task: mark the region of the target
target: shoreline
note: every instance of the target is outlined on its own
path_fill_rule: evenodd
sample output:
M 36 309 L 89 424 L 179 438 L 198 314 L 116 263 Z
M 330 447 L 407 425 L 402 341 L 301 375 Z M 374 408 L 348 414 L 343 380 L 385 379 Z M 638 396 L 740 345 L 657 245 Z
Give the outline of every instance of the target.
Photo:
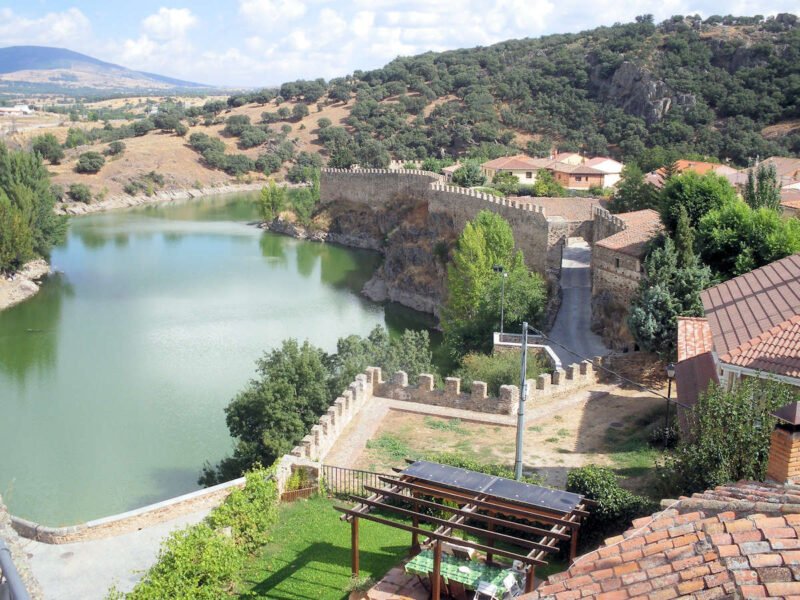
M 135 196 L 125 195 L 111 196 L 102 200 L 86 204 L 78 202 L 63 202 L 56 204 L 54 210 L 58 215 L 76 216 L 153 204 L 165 203 L 170 201 L 195 199 L 209 196 L 241 192 L 258 191 L 268 183 L 260 180 L 259 182 L 239 184 L 235 183 L 212 187 L 196 188 L 180 188 L 168 190 L 161 190 L 149 196 L 142 194 Z
M 41 280 L 50 273 L 50 265 L 43 259 L 36 259 L 25 264 L 21 270 L 8 277 L 0 277 L 0 311 L 7 309 L 32 297 L 39 291 Z

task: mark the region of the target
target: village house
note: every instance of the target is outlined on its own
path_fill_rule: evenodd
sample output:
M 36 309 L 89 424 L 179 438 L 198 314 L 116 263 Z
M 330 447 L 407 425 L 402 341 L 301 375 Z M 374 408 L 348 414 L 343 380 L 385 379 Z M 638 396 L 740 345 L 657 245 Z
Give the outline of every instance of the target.
M 605 343 L 613 349 L 620 351 L 636 350 L 636 345 L 626 323 L 630 306 L 638 292 L 643 270 L 643 264 L 648 242 L 663 230 L 659 214 L 651 209 L 613 215 L 598 206 L 594 211 L 594 241 L 591 264 L 592 280 L 592 329 L 601 335 Z
M 741 181 L 742 172 L 726 165 L 707 162 L 681 159 L 674 162 L 672 166 L 674 174 L 679 174 L 689 172 L 693 172 L 699 175 L 704 175 L 711 172 L 726 178 L 736 187 Z M 662 167 L 645 175 L 645 181 L 659 188 L 663 187 L 667 169 Z M 744 173 L 744 179 L 746 182 L 746 173 Z
M 705 290 L 702 297 L 706 317 L 702 319 L 679 318 L 678 323 L 678 362 L 676 366 L 676 378 L 678 398 L 683 405 L 692 406 L 699 395 L 713 381 L 730 390 L 740 379 L 751 377 L 777 380 L 800 388 L 800 254 L 795 254 Z
M 544 169 L 550 172 L 558 183 L 567 189 L 576 190 L 587 190 L 591 188 L 611 188 L 621 179 L 623 164 L 607 157 L 598 157 L 587 159 L 579 153 L 557 153 L 548 158 L 532 158 L 523 154 L 491 160 L 481 165 L 482 173 L 491 181 L 499 172 L 509 172 L 515 175 L 521 184 L 532 184 L 536 182 L 537 172 Z

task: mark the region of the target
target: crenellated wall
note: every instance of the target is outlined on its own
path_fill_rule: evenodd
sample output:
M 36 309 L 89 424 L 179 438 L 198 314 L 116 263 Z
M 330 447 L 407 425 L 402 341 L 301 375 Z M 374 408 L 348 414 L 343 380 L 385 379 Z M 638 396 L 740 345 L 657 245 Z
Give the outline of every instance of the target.
M 593 219 L 592 244 L 626 229 L 626 225 L 624 221 L 601 206 L 594 205 L 592 209 Z
M 460 234 L 466 222 L 472 219 L 482 210 L 490 210 L 503 216 L 511 225 L 517 245 L 523 252 L 529 267 L 543 274 L 549 269 L 551 273 L 560 273 L 561 248 L 570 234 L 570 224 L 562 217 L 548 217 L 542 207 L 498 197 L 478 191 L 446 184 L 442 176 L 427 171 L 409 170 L 400 171 L 384 169 L 322 169 L 320 185 L 322 203 L 342 201 L 378 208 L 390 207 L 401 199 L 415 198 L 426 201 L 431 216 L 448 224 L 456 235 Z

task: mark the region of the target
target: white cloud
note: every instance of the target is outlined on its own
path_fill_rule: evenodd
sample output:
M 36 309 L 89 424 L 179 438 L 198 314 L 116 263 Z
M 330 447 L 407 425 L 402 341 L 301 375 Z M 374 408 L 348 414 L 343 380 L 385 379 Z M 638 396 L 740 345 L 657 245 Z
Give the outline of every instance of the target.
M 258 28 L 266 27 L 270 28 L 278 22 L 295 20 L 303 16 L 306 12 L 306 4 L 299 0 L 240 0 L 239 5 L 239 13 L 248 20 L 251 27 Z
M 175 9 L 162 7 L 154 14 L 148 16 L 142 22 L 142 28 L 148 35 L 157 40 L 166 41 L 172 40 L 185 36 L 189 29 L 193 27 L 197 22 L 197 18 L 193 15 L 190 9 L 184 8 Z
M 19 15 L 9 8 L 0 8 L 0 39 L 3 45 L 15 45 L 38 44 L 51 46 L 58 45 L 69 45 L 73 47 L 82 47 L 84 41 L 88 41 L 91 31 L 91 26 L 87 17 L 78 8 L 70 8 L 62 12 L 49 12 L 38 18 L 30 18 Z

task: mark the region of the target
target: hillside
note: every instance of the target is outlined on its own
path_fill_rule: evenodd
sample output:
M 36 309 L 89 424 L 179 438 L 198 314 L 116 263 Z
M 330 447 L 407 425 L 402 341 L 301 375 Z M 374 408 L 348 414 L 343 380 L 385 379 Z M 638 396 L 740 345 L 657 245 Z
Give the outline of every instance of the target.
M 150 96 L 51 107 L 61 114 L 38 113 L 39 125 L 31 119 L 0 125 L 15 130 L 7 141 L 28 148 L 33 137 L 50 131 L 64 144 L 70 129 L 78 131 L 61 164 L 50 167 L 58 184 L 88 183 L 96 194 L 119 194 L 132 181 L 153 170 L 167 175 L 166 188 L 217 184 L 237 179 L 278 175 L 301 181 L 304 167 L 317 165 L 383 167 L 393 158 L 402 161 L 438 157 L 487 159 L 522 151 L 545 156 L 554 148 L 616 157 L 648 171 L 681 158 L 702 155 L 744 167 L 758 157 L 800 153 L 800 27 L 792 14 L 769 19 L 750 17 L 673 18 L 656 26 L 649 18 L 575 34 L 503 42 L 493 46 L 399 58 L 380 69 L 335 79 L 287 82 L 280 87 L 220 98 Z M 78 174 L 74 169 L 79 155 L 88 150 L 103 152 L 112 140 L 125 140 L 124 154 L 111 157 L 97 175 Z
M 367 139 L 378 140 L 381 147 L 400 160 L 469 152 L 488 155 L 507 153 L 503 146 L 515 145 L 545 156 L 554 144 L 562 150 L 578 150 L 648 163 L 664 161 L 663 153 L 708 155 L 744 166 L 756 157 L 800 152 L 800 130 L 794 121 L 800 116 L 800 31 L 796 16 L 785 14 L 765 20 L 761 17 L 675 17 L 656 25 L 648 15 L 630 23 L 570 34 L 503 42 L 492 46 L 399 58 L 382 68 L 330 81 L 324 88 L 332 99 L 357 98 L 349 119 L 351 138 L 328 144 L 337 163 L 347 163 L 352 152 L 360 162 L 379 151 L 373 144 L 367 153 L 358 151 Z M 318 81 L 286 83 L 279 90 L 283 99 L 307 99 L 305 90 L 311 90 L 313 103 L 318 93 Z M 769 126 L 769 137 L 761 133 Z M 789 121 L 788 127 L 774 127 Z
M 184 81 L 150 73 L 135 71 L 66 49 L 37 46 L 13 46 L 0 49 L 0 89 L 17 89 L 47 91 L 89 89 L 109 91 L 140 90 L 164 90 L 208 87 L 196 83 Z

